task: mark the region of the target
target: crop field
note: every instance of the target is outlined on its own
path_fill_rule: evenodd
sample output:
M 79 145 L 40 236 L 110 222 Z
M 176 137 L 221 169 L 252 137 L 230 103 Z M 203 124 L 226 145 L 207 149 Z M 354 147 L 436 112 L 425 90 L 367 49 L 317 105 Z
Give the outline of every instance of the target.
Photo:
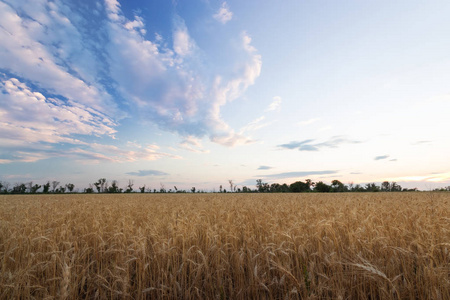
M 450 299 L 450 193 L 409 193 L 271 194 L 107 194 L 0 196 L 0 299 L 320 299 Z

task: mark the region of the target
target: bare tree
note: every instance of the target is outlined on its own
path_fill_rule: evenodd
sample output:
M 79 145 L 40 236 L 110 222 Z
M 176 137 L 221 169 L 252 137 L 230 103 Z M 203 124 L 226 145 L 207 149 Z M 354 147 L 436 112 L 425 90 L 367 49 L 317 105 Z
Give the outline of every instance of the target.
M 58 181 L 52 181 L 51 185 L 52 183 L 52 192 L 55 193 L 57 186 L 61 183 Z
M 230 185 L 230 192 L 233 192 L 233 187 L 234 185 L 232 180 L 228 180 L 228 181 Z
M 127 188 L 125 192 L 127 193 L 131 193 L 133 191 L 133 187 L 134 183 L 133 180 L 130 179 L 128 183 Z

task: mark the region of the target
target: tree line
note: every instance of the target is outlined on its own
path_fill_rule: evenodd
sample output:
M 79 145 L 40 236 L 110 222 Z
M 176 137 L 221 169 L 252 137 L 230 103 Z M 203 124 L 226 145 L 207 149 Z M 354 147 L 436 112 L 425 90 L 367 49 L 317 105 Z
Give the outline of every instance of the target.
M 303 193 L 308 192 L 327 193 L 350 192 L 392 192 L 417 191 L 417 188 L 403 188 L 395 182 L 384 181 L 379 186 L 375 183 L 368 183 L 364 185 L 349 183 L 347 185 L 338 180 L 332 180 L 331 184 L 327 184 L 322 181 L 314 182 L 310 179 L 303 181 L 297 181 L 291 184 L 267 183 L 261 179 L 257 179 L 255 188 L 244 186 L 240 187 L 232 182 L 232 180 L 228 180 L 229 190 L 220 185 L 218 193 L 225 193 L 229 192 L 238 193 Z M 142 193 L 205 193 L 208 191 L 197 189 L 193 187 L 189 190 L 179 189 L 175 186 L 167 189 L 164 184 L 161 183 L 159 188 L 150 188 L 145 185 L 134 188 L 134 183 L 131 179 L 123 189 L 116 180 L 108 181 L 104 178 L 101 178 L 80 191 L 75 189 L 75 185 L 71 183 L 61 185 L 59 181 L 48 181 L 42 185 L 31 182 L 11 184 L 7 182 L 0 181 L 0 194 L 34 194 L 41 193 L 46 194 L 51 193 L 55 194 L 74 193 L 133 193 L 137 192 Z M 448 187 L 435 189 L 434 191 L 450 191 L 450 186 L 446 186 Z M 216 192 L 215 188 L 212 192 Z

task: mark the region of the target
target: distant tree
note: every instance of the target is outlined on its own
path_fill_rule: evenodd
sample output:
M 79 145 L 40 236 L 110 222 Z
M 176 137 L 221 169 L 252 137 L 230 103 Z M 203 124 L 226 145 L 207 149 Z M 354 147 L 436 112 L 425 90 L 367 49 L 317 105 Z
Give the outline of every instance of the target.
M 33 182 L 31 181 L 25 184 L 26 186 L 26 190 L 29 194 L 30 193 L 32 192 Z
M 309 188 L 313 188 L 315 184 L 311 179 L 306 179 L 305 182 L 309 187 Z
M 228 180 L 230 187 L 230 192 L 233 192 L 233 189 L 234 185 L 232 180 Z
M 98 193 L 102 193 L 107 191 L 106 186 L 107 188 L 107 182 L 105 178 L 101 178 L 96 182 L 95 181 L 94 185 L 96 188 Z
M 338 180 L 334 180 L 332 181 L 331 190 L 333 192 L 345 192 L 346 190 L 346 188 L 344 184 Z
M 374 183 L 367 183 L 365 189 L 367 190 L 365 191 L 372 192 L 378 192 L 380 191 L 380 187 L 378 186 Z
M 27 188 L 25 184 L 23 183 L 16 183 L 11 192 L 14 194 L 24 194 L 26 192 Z
M 31 191 L 29 191 L 33 194 L 37 193 L 37 192 L 41 187 L 41 185 L 36 184 L 31 187 Z
M 143 193 L 145 192 L 145 183 L 143 187 L 139 187 L 140 192 Z
M 223 191 L 223 188 L 221 184 L 220 186 L 220 193 L 224 192 Z
M 402 191 L 402 187 L 395 182 L 392 182 L 391 187 L 391 191 Z
M 66 188 L 64 186 L 60 186 L 56 191 L 58 193 L 65 193 Z
M 84 192 L 87 193 L 93 193 L 94 191 L 92 184 L 91 185 L 90 183 L 88 188 L 85 188 Z
M 274 193 L 281 192 L 281 185 L 277 183 L 272 183 L 269 187 L 269 192 Z
M 74 189 L 75 185 L 71 183 L 67 183 L 69 184 L 66 184 L 66 187 L 70 193 L 72 193 Z
M 127 187 L 128 188 L 124 191 L 127 193 L 131 193 L 133 190 L 133 186 L 134 184 L 132 180 L 129 180 Z
M 256 185 L 258 192 L 262 192 L 263 188 L 263 186 L 262 179 L 257 179 L 256 181 Z
M 350 191 L 354 191 L 354 183 L 352 182 L 351 181 L 348 185 L 349 192 Z
M 56 191 L 56 189 L 60 183 L 59 181 L 52 181 L 52 192 L 55 193 Z
M 314 191 L 322 193 L 326 192 L 330 192 L 331 188 L 330 186 L 326 184 L 321 181 L 320 181 L 315 184 Z
M 108 187 L 108 193 L 119 193 L 123 190 L 122 189 L 118 187 L 118 182 L 115 180 L 113 180 L 110 187 Z
M 166 191 L 165 187 L 163 183 L 160 183 L 160 193 L 166 193 Z
M 391 185 L 388 181 L 384 181 L 381 186 L 381 190 L 384 191 L 391 191 Z
M 44 183 L 43 189 L 43 193 L 48 193 L 49 191 L 50 186 L 50 182 L 48 181 L 45 185 Z
M 356 184 L 352 189 L 353 192 L 363 192 L 367 191 L 359 184 Z
M 270 187 L 268 183 L 264 183 L 263 184 L 262 179 L 260 179 L 256 180 L 257 184 L 256 183 L 257 189 L 257 191 L 260 192 L 268 192 L 270 191 Z
M 196 192 L 196 188 L 194 187 L 192 187 L 191 190 L 192 193 L 195 193 Z
M 310 190 L 310 188 L 308 184 L 304 182 L 300 181 L 297 181 L 289 185 L 289 188 L 290 192 L 296 193 L 305 192 L 309 192 Z

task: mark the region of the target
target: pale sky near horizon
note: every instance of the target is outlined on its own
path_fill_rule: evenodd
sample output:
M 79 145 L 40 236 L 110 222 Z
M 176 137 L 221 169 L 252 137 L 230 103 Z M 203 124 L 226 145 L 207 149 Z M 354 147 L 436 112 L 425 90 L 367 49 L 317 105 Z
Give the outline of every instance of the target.
M 218 190 L 220 184 L 227 188 L 229 178 L 240 187 L 244 185 L 254 188 L 257 178 L 267 182 L 290 183 L 308 178 L 329 183 L 335 178 L 346 184 L 395 181 L 404 187 L 426 189 L 450 186 L 450 21 L 450 1 L 214 1 L 210 0 L 96 1 L 0 0 L 0 181 L 45 183 L 48 179 L 73 184 L 81 190 L 104 176 L 108 181 L 117 180 L 122 188 L 132 179 L 136 188 L 144 184 L 151 189 L 172 188 Z

